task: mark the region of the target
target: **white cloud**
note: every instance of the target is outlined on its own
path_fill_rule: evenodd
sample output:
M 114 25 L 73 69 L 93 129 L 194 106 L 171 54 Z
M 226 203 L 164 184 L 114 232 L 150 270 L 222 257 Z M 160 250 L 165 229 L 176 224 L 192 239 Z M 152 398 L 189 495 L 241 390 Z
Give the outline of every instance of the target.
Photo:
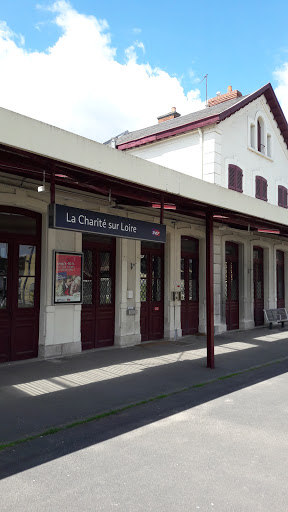
M 283 64 L 281 68 L 279 68 L 274 72 L 274 76 L 277 81 L 279 85 L 275 88 L 275 92 L 283 110 L 286 117 L 287 119 L 288 115 L 288 64 L 287 62 Z
M 177 111 L 183 114 L 203 108 L 198 89 L 185 94 L 179 80 L 160 69 L 152 69 L 148 63 L 142 64 L 137 62 L 137 48 L 144 54 L 145 48 L 142 42 L 136 41 L 126 51 L 126 63 L 117 62 L 116 49 L 112 46 L 107 22 L 91 16 L 80 14 L 66 1 L 61 0 L 52 4 L 48 9 L 53 13 L 54 21 L 63 32 L 55 44 L 44 52 L 28 51 L 23 46 L 24 38 L 15 35 L 3 21 L 0 25 L 0 63 L 1 67 L 0 102 L 1 106 L 79 134 L 102 142 L 126 129 L 133 130 L 156 123 L 157 116 L 169 111 L 172 105 L 177 106 Z M 41 25 L 43 31 L 46 25 Z

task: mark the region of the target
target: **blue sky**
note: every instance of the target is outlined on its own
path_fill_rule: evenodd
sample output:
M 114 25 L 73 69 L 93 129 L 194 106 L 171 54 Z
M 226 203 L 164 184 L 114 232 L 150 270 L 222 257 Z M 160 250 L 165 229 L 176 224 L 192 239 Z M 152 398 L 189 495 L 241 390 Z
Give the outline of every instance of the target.
M 265 0 L 261 2 L 205 2 L 166 0 L 151 1 L 101 2 L 90 0 L 73 0 L 69 3 L 64 1 L 0 0 L 0 19 L 2 23 L 2 37 L 0 41 L 0 63 L 2 71 L 8 70 L 0 89 L 0 106 L 11 109 L 101 141 L 126 129 L 136 129 L 156 122 L 156 117 L 168 111 L 173 105 L 183 114 L 203 108 L 205 99 L 205 83 L 198 83 L 208 72 L 208 97 L 214 97 L 217 91 L 226 92 L 228 84 L 247 94 L 271 81 L 287 116 L 288 106 L 285 102 L 288 91 L 287 64 L 288 60 L 287 3 L 277 0 L 272 4 Z M 67 66 L 67 77 L 62 70 Z M 106 20 L 105 27 L 100 20 Z M 21 70 L 17 75 L 15 68 Z M 64 109 L 61 117 L 61 105 Z M 47 76 L 43 79 L 46 68 Z

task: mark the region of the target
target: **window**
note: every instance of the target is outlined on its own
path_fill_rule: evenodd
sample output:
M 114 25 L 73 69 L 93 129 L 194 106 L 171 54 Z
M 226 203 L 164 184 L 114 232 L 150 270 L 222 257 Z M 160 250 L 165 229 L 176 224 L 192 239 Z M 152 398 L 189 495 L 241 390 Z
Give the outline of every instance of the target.
M 267 134 L 267 156 L 271 158 L 272 153 L 271 148 L 271 135 L 269 134 Z
M 235 165 L 229 165 L 228 170 L 228 188 L 239 192 L 243 192 L 242 182 L 243 174 L 242 170 L 237 166 Z
M 257 123 L 257 147 L 258 151 L 264 154 L 265 154 L 264 135 L 264 123 L 261 117 L 259 117 Z
M 287 188 L 284 187 L 279 185 L 278 188 L 278 205 L 282 207 L 287 208 Z
M 266 179 L 260 176 L 256 176 L 256 186 L 255 197 L 262 200 L 267 201 L 267 187 L 268 187 Z
M 267 121 L 264 114 L 259 111 L 256 115 L 254 119 L 249 117 L 248 118 L 248 148 L 272 160 L 273 150 L 273 141 L 271 132 Z
M 255 149 L 255 124 L 252 124 L 251 122 L 250 127 L 250 146 Z

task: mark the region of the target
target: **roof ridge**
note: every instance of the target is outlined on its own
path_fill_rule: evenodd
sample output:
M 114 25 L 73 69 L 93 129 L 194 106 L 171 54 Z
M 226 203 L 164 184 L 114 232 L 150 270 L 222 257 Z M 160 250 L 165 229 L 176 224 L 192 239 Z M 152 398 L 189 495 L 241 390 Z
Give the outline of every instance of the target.
M 264 94 L 273 116 L 278 125 L 288 149 L 288 124 L 285 116 L 270 82 L 269 82 L 255 91 L 247 95 L 231 99 L 203 109 L 148 127 L 129 132 L 116 140 L 116 147 L 121 150 L 124 150 L 162 140 L 174 136 L 180 135 L 204 126 L 219 123 Z
M 190 124 L 195 120 L 207 119 L 220 113 L 228 109 L 236 103 L 239 103 L 240 100 L 246 97 L 242 97 L 234 98 L 210 107 L 207 107 L 197 111 L 186 114 L 177 118 L 160 123 L 152 125 L 136 130 L 130 131 L 126 134 L 117 138 L 116 144 L 118 145 L 128 141 L 134 140 L 138 140 L 146 136 L 147 133 L 151 134 L 155 133 L 159 134 L 167 131 L 177 127 L 184 126 Z

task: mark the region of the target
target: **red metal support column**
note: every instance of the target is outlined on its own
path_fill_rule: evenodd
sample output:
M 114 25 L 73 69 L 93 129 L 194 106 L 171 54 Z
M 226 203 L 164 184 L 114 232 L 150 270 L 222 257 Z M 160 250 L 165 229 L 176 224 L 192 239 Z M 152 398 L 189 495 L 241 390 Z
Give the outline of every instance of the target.
M 213 267 L 213 213 L 206 213 L 206 308 L 207 330 L 207 367 L 213 369 L 214 367 L 214 290 Z
M 53 164 L 51 171 L 50 178 L 50 203 L 53 204 L 55 203 L 55 169 Z

